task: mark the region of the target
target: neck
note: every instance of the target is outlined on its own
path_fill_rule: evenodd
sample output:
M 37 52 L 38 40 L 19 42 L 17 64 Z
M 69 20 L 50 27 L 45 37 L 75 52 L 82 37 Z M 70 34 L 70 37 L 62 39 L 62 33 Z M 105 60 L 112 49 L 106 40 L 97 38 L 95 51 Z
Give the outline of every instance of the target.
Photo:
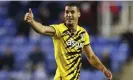
M 76 31 L 77 29 L 77 22 L 76 24 L 72 24 L 68 25 L 70 24 L 65 24 L 68 29 Z

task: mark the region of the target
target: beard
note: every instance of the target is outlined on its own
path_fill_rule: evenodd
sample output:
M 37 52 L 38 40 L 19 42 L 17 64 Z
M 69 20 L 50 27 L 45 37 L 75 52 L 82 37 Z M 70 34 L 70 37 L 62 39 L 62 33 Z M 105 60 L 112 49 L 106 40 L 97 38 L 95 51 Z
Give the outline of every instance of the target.
M 66 21 L 65 24 L 69 27 L 73 27 L 73 21 Z
M 65 24 L 69 27 L 73 27 L 73 24 L 69 23 L 71 24 Z
M 73 23 L 69 23 L 65 22 L 65 25 L 69 28 L 73 27 Z

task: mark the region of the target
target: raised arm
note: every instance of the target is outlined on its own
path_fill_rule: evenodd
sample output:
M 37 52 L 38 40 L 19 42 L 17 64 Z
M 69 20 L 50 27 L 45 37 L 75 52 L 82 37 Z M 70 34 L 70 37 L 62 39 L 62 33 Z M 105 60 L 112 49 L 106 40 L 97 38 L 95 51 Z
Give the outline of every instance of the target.
M 45 26 L 38 22 L 34 20 L 34 16 L 32 12 L 31 8 L 29 8 L 29 12 L 26 13 L 24 19 L 24 20 L 30 24 L 35 31 L 41 34 L 43 34 L 53 36 L 55 33 L 55 29 L 54 28 L 49 26 Z
M 86 47 L 85 45 L 83 49 L 86 56 L 88 60 L 91 64 L 93 66 L 99 70 L 103 72 L 104 72 L 104 73 L 108 79 L 109 80 L 113 79 L 112 78 L 112 76 L 111 72 L 106 69 L 106 68 L 101 62 L 98 58 L 94 53 L 90 45 L 86 45 Z

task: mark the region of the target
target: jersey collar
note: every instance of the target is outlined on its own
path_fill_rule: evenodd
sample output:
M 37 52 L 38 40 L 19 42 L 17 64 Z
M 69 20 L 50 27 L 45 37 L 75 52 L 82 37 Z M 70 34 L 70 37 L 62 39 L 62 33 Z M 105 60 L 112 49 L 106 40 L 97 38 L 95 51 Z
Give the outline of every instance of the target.
M 77 28 L 75 32 L 74 33 L 74 34 L 78 32 L 80 28 L 79 29 L 79 25 L 77 25 Z M 67 29 L 68 29 L 64 23 L 62 23 L 67 31 Z

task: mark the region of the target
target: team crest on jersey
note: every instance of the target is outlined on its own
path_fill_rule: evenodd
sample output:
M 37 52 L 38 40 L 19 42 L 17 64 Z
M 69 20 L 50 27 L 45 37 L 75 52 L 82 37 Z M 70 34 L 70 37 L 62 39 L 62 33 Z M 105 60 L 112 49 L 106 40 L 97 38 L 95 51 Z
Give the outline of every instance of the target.
M 82 41 L 84 40 L 84 38 L 83 34 L 78 35 L 80 36 Z

